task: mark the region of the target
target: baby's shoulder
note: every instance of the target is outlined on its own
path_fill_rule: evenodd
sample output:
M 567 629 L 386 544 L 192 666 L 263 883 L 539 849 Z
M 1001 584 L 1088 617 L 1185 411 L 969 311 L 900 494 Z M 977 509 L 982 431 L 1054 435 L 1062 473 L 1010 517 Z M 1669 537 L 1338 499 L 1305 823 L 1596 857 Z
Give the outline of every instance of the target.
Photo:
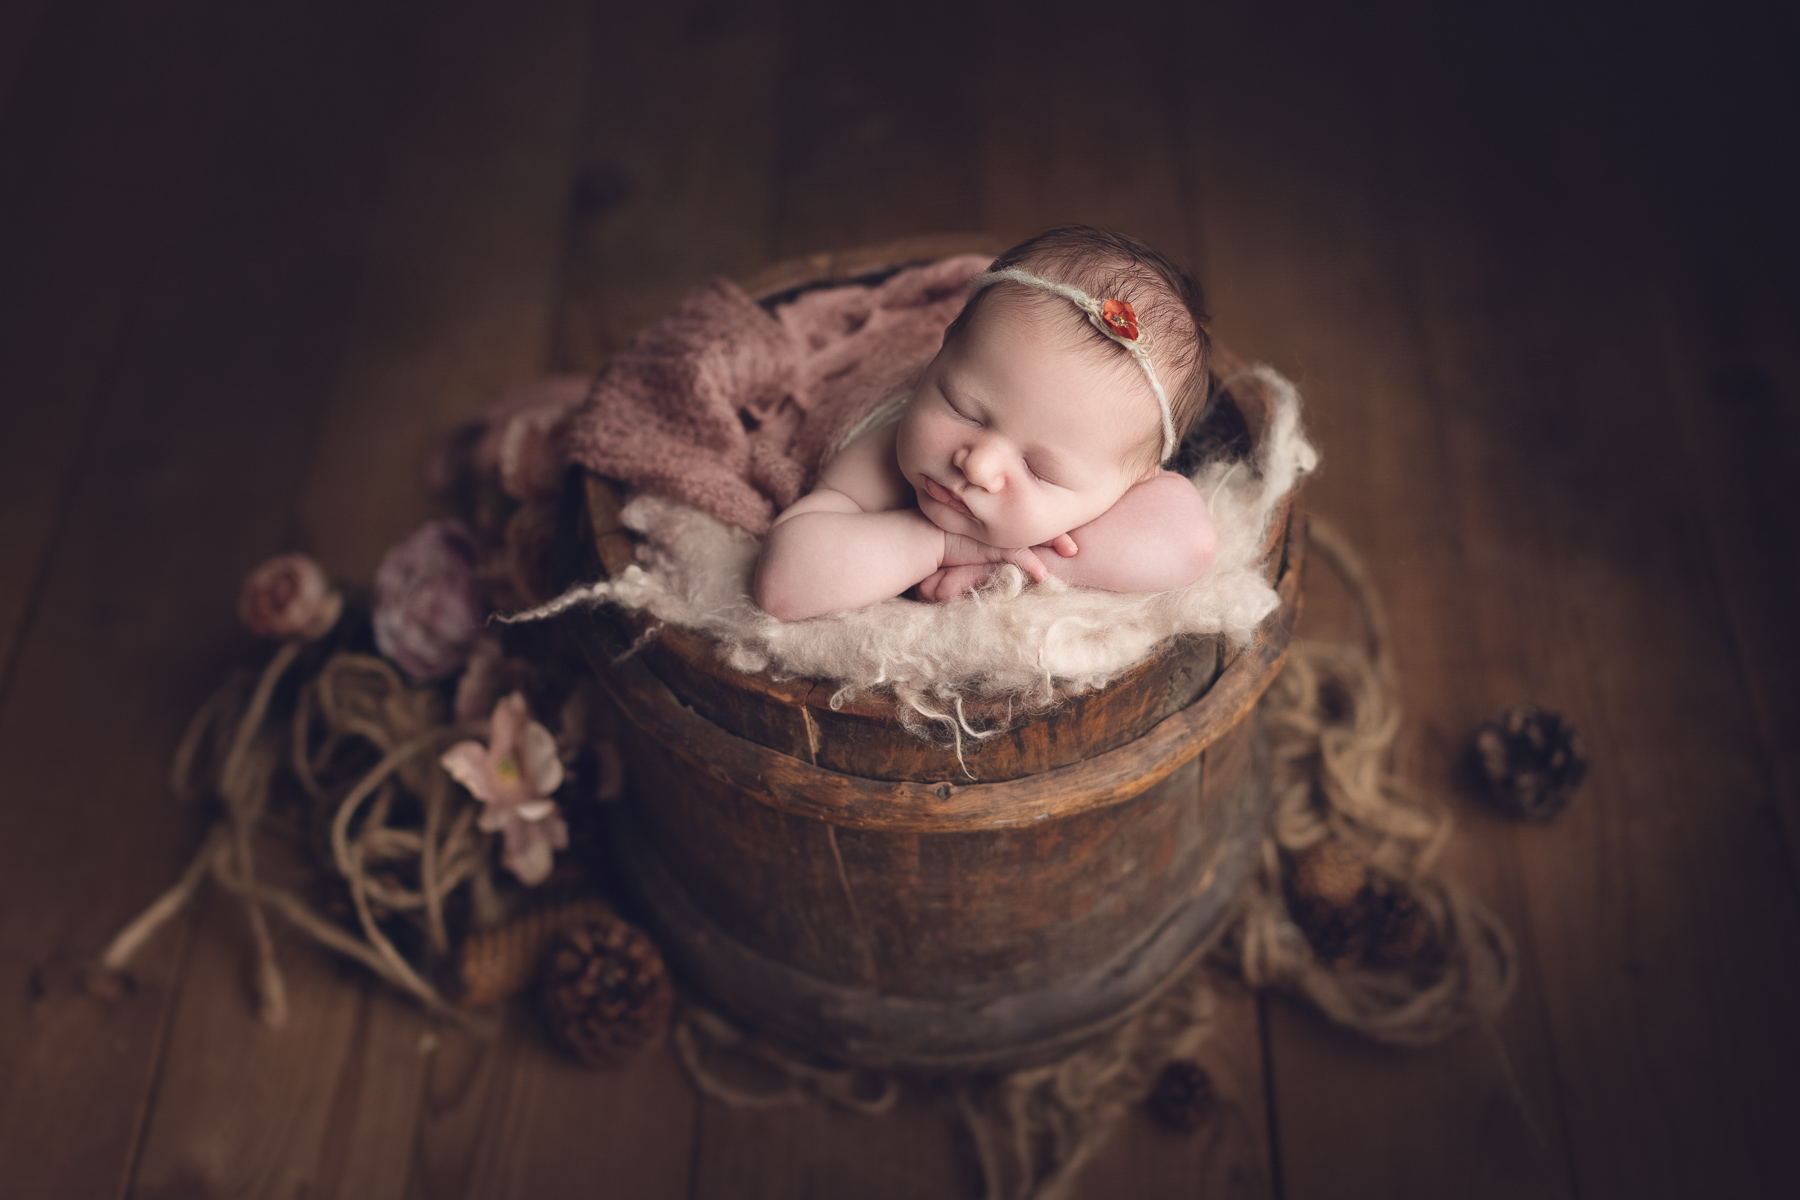
M 865 512 L 893 510 L 912 506 L 916 499 L 899 468 L 896 454 L 897 424 L 887 423 L 865 430 L 830 459 L 821 470 L 817 487 L 833 489 L 848 496 Z

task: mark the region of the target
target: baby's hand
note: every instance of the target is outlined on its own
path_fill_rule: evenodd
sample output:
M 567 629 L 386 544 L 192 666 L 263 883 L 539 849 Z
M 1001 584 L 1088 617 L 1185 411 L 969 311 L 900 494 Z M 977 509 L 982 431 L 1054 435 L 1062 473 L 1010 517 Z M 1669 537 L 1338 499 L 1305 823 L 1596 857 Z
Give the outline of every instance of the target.
M 985 583 L 996 568 L 994 563 L 977 563 L 939 569 L 916 586 L 916 596 L 921 602 L 941 604 L 960 598 L 976 590 Z
M 947 568 L 980 565 L 990 566 L 1010 562 L 1023 569 L 1033 582 L 1041 582 L 1050 575 L 1034 548 L 1007 549 L 989 545 L 966 535 L 945 533 L 945 551 L 941 566 Z
M 971 593 L 986 583 L 995 568 L 1009 562 L 1019 566 L 1033 582 L 1042 582 L 1049 574 L 1040 555 L 1048 549 L 1063 557 L 1073 557 L 1077 552 L 1076 542 L 1066 533 L 1041 546 L 1015 550 L 1006 550 L 988 545 L 965 535 L 947 534 L 944 565 L 917 585 L 916 594 L 920 600 L 929 603 L 945 603 Z

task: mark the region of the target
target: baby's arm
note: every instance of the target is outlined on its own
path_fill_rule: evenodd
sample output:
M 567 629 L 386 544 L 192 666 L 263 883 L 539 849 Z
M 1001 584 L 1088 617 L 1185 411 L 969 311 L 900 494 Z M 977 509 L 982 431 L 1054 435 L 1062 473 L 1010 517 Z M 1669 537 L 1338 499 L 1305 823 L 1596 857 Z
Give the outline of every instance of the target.
M 1070 584 L 1120 592 L 1156 592 L 1182 587 L 1199 579 L 1211 565 L 1217 548 L 1217 535 L 1209 511 L 1190 480 L 1166 470 L 1129 490 L 1109 511 L 1067 535 L 1074 543 L 1073 553 L 1058 545 L 1056 554 L 1042 555 L 1047 571 Z
M 1197 580 L 1208 569 L 1216 551 L 1216 532 L 1207 508 L 1190 481 L 1172 472 L 1165 472 L 1132 488 L 1110 510 L 1085 525 L 1035 549 L 1048 572 L 1070 584 L 1120 592 L 1152 592 L 1182 587 Z M 992 564 L 947 565 L 919 583 L 920 599 L 940 603 L 961 597 L 985 582 L 993 571 Z
M 866 434 L 837 455 L 822 473 L 818 487 L 777 516 L 759 558 L 752 592 L 757 604 L 777 618 L 791 620 L 862 607 L 894 596 L 936 572 L 948 561 L 967 562 L 983 557 L 1017 562 L 1037 580 L 1045 577 L 1044 567 L 1032 551 L 1001 551 L 960 535 L 948 535 L 912 505 L 912 492 L 894 464 L 894 426 Z
M 757 568 L 753 591 L 757 604 L 776 618 L 792 620 L 861 607 L 896 595 L 938 569 L 944 554 L 945 534 L 916 509 L 865 512 L 852 496 L 834 489 L 820 487 L 783 512 L 767 536 Z

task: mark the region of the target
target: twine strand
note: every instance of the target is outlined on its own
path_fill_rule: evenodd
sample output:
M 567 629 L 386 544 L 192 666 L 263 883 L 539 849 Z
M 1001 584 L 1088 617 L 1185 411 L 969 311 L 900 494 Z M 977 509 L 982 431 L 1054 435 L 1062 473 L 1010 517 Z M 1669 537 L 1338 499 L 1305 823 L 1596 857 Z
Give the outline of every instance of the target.
M 494 915 L 487 837 L 477 829 L 473 803 L 460 798 L 436 758 L 450 742 L 473 731 L 442 723 L 434 694 L 407 687 L 390 665 L 370 656 L 339 651 L 300 686 L 286 732 L 272 715 L 278 690 L 305 645 L 294 640 L 279 647 L 246 697 L 243 679 L 232 677 L 198 708 L 177 747 L 170 784 L 178 796 L 191 799 L 214 796 L 222 810 L 178 881 L 121 930 L 98 958 L 102 970 L 122 972 L 153 935 L 184 909 L 208 878 L 241 902 L 255 950 L 254 988 L 260 1020 L 274 1028 L 286 1023 L 287 991 L 266 913 L 272 911 L 317 943 L 357 961 L 431 1010 L 483 1033 L 492 1020 L 451 1003 L 401 951 L 382 926 L 389 915 L 417 915 L 430 953 L 442 959 L 451 949 L 444 904 L 457 889 L 470 884 L 475 918 Z M 275 781 L 286 770 L 315 805 L 330 810 L 330 859 L 348 890 L 360 937 L 323 915 L 294 892 L 260 880 L 255 847 Z M 324 777 L 341 755 L 359 742 L 381 755 L 335 801 Z M 416 828 L 391 824 L 402 791 L 417 800 L 421 818 Z M 416 887 L 403 882 L 408 871 L 416 872 Z

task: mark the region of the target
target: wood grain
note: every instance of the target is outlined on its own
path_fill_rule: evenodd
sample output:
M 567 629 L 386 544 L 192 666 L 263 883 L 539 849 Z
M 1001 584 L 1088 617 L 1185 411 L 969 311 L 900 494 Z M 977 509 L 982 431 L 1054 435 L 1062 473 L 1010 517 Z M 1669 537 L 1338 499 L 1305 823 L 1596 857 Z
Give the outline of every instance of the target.
M 1405 763 L 1430 792 L 1441 794 L 1465 735 L 1492 701 L 1467 694 L 1484 662 L 1457 641 L 1471 598 L 1459 579 L 1469 535 L 1446 502 L 1455 472 L 1432 439 L 1438 399 L 1413 373 L 1411 297 L 1393 274 L 1402 226 L 1377 207 L 1393 195 L 1383 114 L 1344 48 L 1374 34 L 1347 18 L 1298 31 L 1256 9 L 1226 12 L 1191 35 L 1235 48 L 1192 84 L 1194 160 L 1217 165 L 1199 187 L 1209 288 L 1223 338 L 1291 374 L 1309 400 L 1309 424 L 1325 455 L 1316 510 L 1338 522 L 1367 557 L 1387 604 L 1408 719 L 1408 748 L 1430 756 Z M 1408 1055 L 1365 1048 L 1284 1003 L 1270 1006 L 1271 1071 L 1284 1195 L 1555 1194 L 1570 1187 L 1558 1141 L 1538 1144 L 1531 1126 L 1557 1140 L 1555 1078 L 1530 965 L 1498 1031 L 1507 1066 L 1475 1032 L 1438 1051 Z M 1492 853 L 1454 855 L 1454 877 L 1493 904 L 1516 932 L 1524 923 L 1516 891 Z M 1508 1069 L 1521 1079 L 1526 1113 L 1514 1101 Z M 1482 830 L 1489 846 L 1510 832 Z
M 382 181 L 383 209 L 301 509 L 302 543 L 330 548 L 324 565 L 345 578 L 370 579 L 382 554 L 434 511 L 424 486 L 426 458 L 435 441 L 512 387 L 535 379 L 548 368 L 548 328 L 555 299 L 592 26 L 588 9 L 574 0 L 545 1 L 496 24 L 472 8 L 447 10 L 425 50 L 433 70 Z
M 746 1113 L 696 1098 L 667 1052 L 605 1077 L 555 1061 L 523 1011 L 495 1042 L 471 1043 L 284 937 L 297 1024 L 269 1036 L 249 1016 L 239 918 L 219 902 L 151 944 L 126 999 L 82 995 L 76 965 L 175 873 L 200 816 L 168 807 L 161 778 L 183 718 L 237 654 L 230 601 L 243 568 L 299 541 L 356 576 L 427 511 L 416 473 L 430 436 L 543 364 L 589 369 L 701 277 L 911 234 L 987 228 L 1002 243 L 1067 219 L 1124 227 L 1200 268 L 1224 339 L 1300 381 L 1326 462 L 1309 498 L 1362 548 L 1390 606 L 1408 716 L 1405 775 L 1452 806 L 1461 828 L 1442 869 L 1496 909 L 1521 939 L 1522 987 L 1494 1027 L 1415 1054 L 1372 1049 L 1285 1002 L 1229 993 L 1207 1058 L 1224 1115 L 1187 1139 L 1130 1118 L 1076 1187 L 1081 1195 L 1782 1196 L 1796 1193 L 1797 807 L 1794 465 L 1800 463 L 1791 81 L 1792 16 L 1746 0 L 1666 12 L 1526 1 L 1506 6 L 1136 6 L 1127 22 L 1091 5 L 928 5 L 891 16 L 782 0 L 445 12 L 405 0 L 270 8 L 190 0 L 26 0 L 0 18 L 0 762 L 7 763 L 0 880 L 0 1167 L 8 1195 L 643 1195 L 974 1195 L 974 1160 L 923 1091 L 883 1124 L 815 1108 Z M 1588 737 L 1594 772 L 1572 811 L 1544 828 L 1506 825 L 1455 791 L 1451 771 L 1474 722 L 1523 697 L 1563 709 Z M 1301 633 L 1352 634 L 1346 600 L 1315 572 Z M 517 153 L 483 157 L 510 130 Z
M 893 1113 L 874 1119 L 817 1102 L 770 1110 L 739 1110 L 712 1099 L 705 1100 L 696 1127 L 695 1200 L 781 1200 L 798 1195 L 868 1197 L 872 1200 L 973 1200 L 980 1195 L 980 1172 L 973 1151 L 956 1129 L 951 1099 L 916 1083 L 906 1090 Z
M 612 6 L 596 36 L 596 58 L 586 105 L 559 290 L 554 359 L 558 369 L 596 371 L 632 334 L 669 310 L 687 290 L 713 274 L 741 277 L 762 267 L 774 255 L 775 187 L 780 151 L 780 87 L 788 50 L 779 5 L 763 0 L 715 0 L 694 6 Z
M 1462 172 L 1453 194 L 1471 215 L 1458 231 L 1419 219 L 1415 268 L 1431 376 L 1437 390 L 1465 396 L 1473 421 L 1447 424 L 1447 459 L 1471 464 L 1459 481 L 1458 510 L 1465 529 L 1489 527 L 1495 573 L 1540 572 L 1548 587 L 1489 590 L 1474 614 L 1485 634 L 1523 660 L 1525 686 L 1567 696 L 1569 708 L 1588 712 L 1604 750 L 1589 808 L 1573 814 L 1566 834 L 1524 857 L 1522 876 L 1545 986 L 1576 1176 L 1584 1190 L 1677 1195 L 1701 1186 L 1780 1196 L 1800 1181 L 1800 1158 L 1759 1139 L 1771 1107 L 1793 1109 L 1800 1056 L 1787 1017 L 1800 997 L 1800 914 L 1775 865 L 1791 860 L 1769 831 L 1780 826 L 1780 800 L 1757 753 L 1753 705 L 1732 662 L 1728 615 L 1715 582 L 1695 586 L 1712 562 L 1662 374 L 1654 364 L 1653 321 L 1627 263 L 1647 261 L 1646 249 L 1614 241 L 1616 196 L 1595 192 L 1583 164 L 1594 161 L 1586 129 L 1546 117 L 1544 157 L 1562 169 L 1559 188 L 1520 187 L 1512 165 L 1532 152 L 1491 142 L 1481 162 L 1454 157 Z M 1406 160 L 1442 159 L 1444 126 L 1468 128 L 1466 103 L 1419 112 L 1403 98 Z M 1680 665 L 1657 665 L 1643 647 L 1680 641 L 1689 648 Z M 1503 534 L 1521 522 L 1543 538 L 1521 563 L 1516 540 Z M 1473 296 L 1482 298 L 1482 321 L 1451 320 Z M 1590 338 L 1586 353 L 1570 353 L 1571 329 Z M 1555 384 L 1544 381 L 1544 363 L 1559 366 Z
M 406 1196 L 476 1200 L 575 1200 L 596 1195 L 671 1200 L 692 1195 L 692 1139 L 697 1121 L 695 1094 L 667 1046 L 615 1071 L 597 1072 L 560 1058 L 546 1044 L 530 1014 L 519 1014 L 497 1040 L 477 1040 L 452 1030 L 443 1030 L 424 1081 L 417 1139 L 411 1144 Z M 352 1178 L 344 1194 L 358 1194 Z
M 1130 233 L 1192 268 L 1192 214 L 1184 201 L 1192 185 L 1192 165 L 1180 138 L 1188 114 L 1174 103 L 1174 82 L 1196 69 L 1191 46 L 1177 36 L 1176 5 L 1142 5 L 1128 21 L 1095 20 L 1091 6 L 1075 0 L 1042 3 L 1002 0 L 987 7 L 987 35 L 993 45 L 1005 48 L 979 73 L 982 149 L 983 225 L 1010 245 L 1057 225 L 1077 223 Z
M 202 8 L 118 29 L 125 42 L 97 58 L 96 94 L 107 97 L 111 54 L 144 61 L 152 78 L 192 71 L 170 93 L 146 85 L 141 127 L 121 119 L 133 101 L 120 95 L 91 116 L 117 147 L 145 134 L 148 160 L 75 157 L 50 184 L 72 203 L 69 227 L 52 222 L 46 306 L 36 310 L 25 382 L 59 378 L 72 389 L 60 400 L 93 427 L 80 451 L 90 465 L 72 484 L 0 710 L 0 745 L 9 746 L 11 808 L 0 883 L 0 958 L 6 994 L 29 998 L 0 1021 L 0 1174 L 26 1194 L 117 1194 L 127 1177 L 177 971 L 180 931 L 157 940 L 136 964 L 137 994 L 105 1006 L 75 993 L 74 967 L 169 881 L 193 846 L 199 813 L 175 808 L 163 781 L 182 723 L 225 666 L 237 573 L 281 539 L 300 476 L 290 447 L 310 441 L 317 410 L 311 399 L 330 360 L 352 280 L 360 177 L 387 130 L 383 108 L 405 56 L 388 52 L 396 76 L 368 76 L 375 87 L 319 96 L 361 109 L 356 135 L 325 147 L 286 102 L 297 75 L 323 68 L 350 72 L 395 29 L 373 14 L 356 39 L 343 37 L 347 14 L 327 6 L 287 26 L 240 22 Z M 75 36 L 92 13 L 52 13 L 37 46 L 46 54 L 73 51 L 61 64 L 78 90 L 92 42 Z M 12 113 L 30 112 L 55 65 L 31 63 Z M 132 183 L 111 174 L 123 165 L 145 175 L 141 209 L 104 193 Z M 53 393 L 6 411 L 28 429 L 60 399 Z M 104 265 L 88 255 L 109 245 L 108 215 L 121 224 L 123 261 Z M 27 437 L 11 444 L 65 468 L 67 448 Z M 222 102 L 203 121 L 188 88 Z M 154 180 L 165 165 L 183 178 L 167 191 Z M 110 360 L 97 372 L 80 355 L 87 347 Z M 84 311 L 76 292 L 89 285 L 97 311 Z M 199 23 L 217 39 L 187 41 Z M 267 146 L 285 158 L 264 158 L 246 145 Z M 150 83 L 129 68 L 120 83 Z
M 340 577 L 366 578 L 383 550 L 429 511 L 419 476 L 388 464 L 420 461 L 433 434 L 450 428 L 510 382 L 542 370 L 585 58 L 588 28 L 582 7 L 553 0 L 515 11 L 502 32 L 493 28 L 482 5 L 441 8 L 411 35 L 419 40 L 419 82 L 400 118 L 365 234 L 371 247 L 340 351 L 321 372 L 322 426 L 299 499 L 310 549 Z M 150 1197 L 199 1188 L 207 1195 L 303 1189 L 320 1194 L 397 1194 L 418 1171 L 435 1029 L 420 1011 L 294 938 L 281 948 L 294 990 L 289 1028 L 274 1032 L 258 1026 L 242 992 L 243 943 L 201 938 L 190 967 L 192 985 L 175 1013 L 132 1191 Z M 295 494 L 289 494 L 284 517 L 291 523 Z M 283 548 L 273 537 L 262 553 Z
M 47 0 L 22 0 L 0 15 L 0 112 L 4 109 L 21 63 L 26 56 L 35 34 Z
M 0 663 L 10 661 L 65 521 L 146 285 L 146 272 L 191 225 L 208 175 L 210 126 L 198 119 L 206 104 L 233 84 L 229 65 L 189 47 L 199 28 L 220 16 L 201 5 L 167 17 L 123 3 L 63 7 L 46 19 L 30 4 L 9 9 L 7 19 L 20 20 L 12 61 L 0 60 L 0 92 L 8 101 L 0 126 L 0 221 L 13 233 L 0 241 L 0 359 L 11 403 L 0 448 Z
M 1469 81 L 1440 74 L 1416 28 L 1396 18 L 1384 28 L 1322 27 L 1306 39 L 1251 22 L 1226 30 L 1248 45 L 1284 44 L 1293 73 L 1254 72 L 1278 93 L 1317 85 L 1333 96 L 1330 121 L 1297 124 L 1287 103 L 1261 105 L 1244 78 L 1212 76 L 1213 107 L 1233 105 L 1228 154 L 1271 182 L 1277 199 L 1218 213 L 1215 294 L 1234 318 L 1229 337 L 1304 370 L 1328 463 L 1317 505 L 1351 527 L 1388 597 L 1414 736 L 1412 768 L 1428 787 L 1448 792 L 1467 733 L 1486 714 L 1528 696 L 1568 712 L 1605 747 L 1583 805 L 1550 830 L 1520 830 L 1459 803 L 1464 828 L 1443 868 L 1494 903 L 1521 936 L 1525 978 L 1497 1030 L 1507 1065 L 1474 1033 L 1428 1057 L 1382 1058 L 1344 1043 L 1341 1069 L 1307 1019 L 1277 1009 L 1273 1037 L 1287 1192 L 1345 1195 L 1345 1162 L 1357 1161 L 1357 1194 L 1683 1194 L 1710 1168 L 1752 1195 L 1777 1175 L 1739 1131 L 1759 1115 L 1717 1116 L 1727 1094 L 1777 1095 L 1773 1065 L 1734 1041 L 1751 1028 L 1779 1063 L 1792 1051 L 1766 998 L 1791 994 L 1792 903 L 1747 829 L 1766 827 L 1747 727 L 1704 567 L 1664 421 L 1643 418 L 1662 404 L 1653 381 L 1632 368 L 1641 351 L 1626 269 L 1605 255 L 1611 212 L 1580 198 L 1587 147 L 1562 119 L 1512 141 L 1494 138 Z M 1757 946 L 1725 967 L 1717 941 L 1746 927 Z M 1656 664 L 1646 647 L 1678 644 L 1680 664 Z M 1376 86 L 1344 63 L 1381 62 Z M 1330 1099 L 1355 1088 L 1369 1102 L 1350 1110 Z M 1682 815 L 1703 795 L 1705 834 Z M 1748 1002 L 1720 1014 L 1725 994 Z
M 792 0 L 782 6 L 786 52 L 781 94 L 779 172 L 775 181 L 775 253 L 784 258 L 875 244 L 908 235 L 980 229 L 978 86 L 986 54 L 985 32 L 976 12 L 952 0 L 923 0 L 904 6 L 846 6 L 823 0 Z

